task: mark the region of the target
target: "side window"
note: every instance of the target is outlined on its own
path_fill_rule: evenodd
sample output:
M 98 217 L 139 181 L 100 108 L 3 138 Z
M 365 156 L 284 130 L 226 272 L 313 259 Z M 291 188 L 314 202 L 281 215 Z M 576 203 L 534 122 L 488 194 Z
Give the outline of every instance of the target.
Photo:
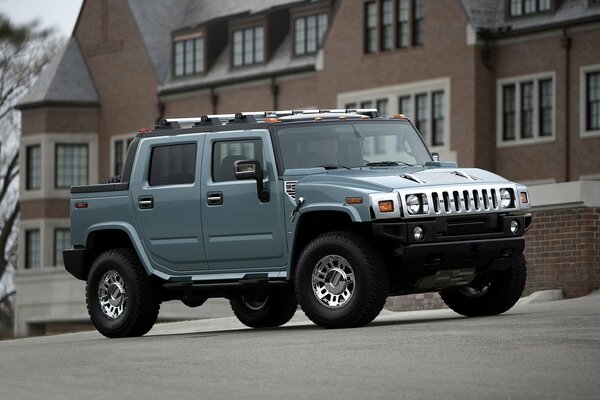
M 215 142 L 213 147 L 212 162 L 212 173 L 213 181 L 217 182 L 230 181 L 236 180 L 234 168 L 234 163 L 239 160 L 250 160 L 254 159 L 260 161 L 264 169 L 265 161 L 263 155 L 262 140 L 238 140 L 236 141 L 227 141 Z
M 153 148 L 151 153 L 149 183 L 152 186 L 167 185 L 186 184 L 193 183 L 195 179 L 195 172 L 197 147 L 194 142 L 189 144 L 183 144 L 159 146 Z

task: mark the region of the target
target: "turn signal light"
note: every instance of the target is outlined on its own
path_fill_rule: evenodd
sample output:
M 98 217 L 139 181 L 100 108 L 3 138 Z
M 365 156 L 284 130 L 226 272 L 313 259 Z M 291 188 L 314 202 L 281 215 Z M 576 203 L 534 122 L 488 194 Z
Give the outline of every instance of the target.
M 383 213 L 394 212 L 394 204 L 392 200 L 387 200 L 385 201 L 380 201 L 378 204 L 379 207 L 379 211 Z
M 358 204 L 362 204 L 363 202 L 363 198 L 359 197 L 347 197 L 345 200 L 346 204 L 349 205 Z
M 88 203 L 86 202 L 79 202 L 75 203 L 75 205 L 76 210 L 77 209 L 81 209 L 86 208 L 88 207 Z
M 528 203 L 528 197 L 527 192 L 520 192 L 520 199 L 521 203 L 526 204 Z

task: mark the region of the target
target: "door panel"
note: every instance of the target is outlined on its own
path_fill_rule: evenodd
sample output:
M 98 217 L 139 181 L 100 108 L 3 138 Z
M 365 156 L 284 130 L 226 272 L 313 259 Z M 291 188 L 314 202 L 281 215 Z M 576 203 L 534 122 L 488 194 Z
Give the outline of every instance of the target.
M 284 267 L 286 263 L 287 253 L 282 201 L 278 195 L 275 163 L 268 130 L 244 133 L 244 140 L 239 140 L 240 132 L 208 134 L 204 151 L 204 160 L 211 160 L 211 174 L 205 174 L 202 191 L 207 194 L 202 202 L 204 244 L 210 270 Z M 233 163 L 240 159 L 258 159 L 265 170 L 264 185 L 271 193 L 269 202 L 260 203 L 255 180 L 234 180 Z
M 136 160 L 144 165 L 135 168 L 131 179 L 132 191 L 132 203 L 142 241 L 152 261 L 168 273 L 191 273 L 195 271 L 208 269 L 201 234 L 202 219 L 200 201 L 201 156 L 203 151 L 204 135 L 190 135 L 176 138 L 170 137 L 167 144 L 163 138 L 149 138 L 140 142 L 138 155 L 147 159 Z

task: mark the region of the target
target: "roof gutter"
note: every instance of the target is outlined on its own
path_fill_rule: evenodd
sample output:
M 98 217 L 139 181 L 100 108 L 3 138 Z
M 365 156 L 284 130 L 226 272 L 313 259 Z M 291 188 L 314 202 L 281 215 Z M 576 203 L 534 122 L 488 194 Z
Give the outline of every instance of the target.
M 266 72 L 255 75 L 248 76 L 230 79 L 224 79 L 210 82 L 194 84 L 178 87 L 159 89 L 158 94 L 162 96 L 187 92 L 205 89 L 208 89 L 239 84 L 264 79 L 272 79 L 283 76 L 296 74 L 304 72 L 311 72 L 316 71 L 316 65 L 308 65 L 300 67 L 291 68 L 284 71 L 271 73 Z
M 482 31 L 486 31 L 490 38 L 495 39 L 499 39 L 544 31 L 554 29 L 558 29 L 562 30 L 566 27 L 570 27 L 595 22 L 600 22 L 600 15 L 592 15 L 594 16 L 585 17 L 569 21 L 558 22 L 520 29 L 513 29 L 510 25 L 500 28 L 495 31 L 480 30 Z

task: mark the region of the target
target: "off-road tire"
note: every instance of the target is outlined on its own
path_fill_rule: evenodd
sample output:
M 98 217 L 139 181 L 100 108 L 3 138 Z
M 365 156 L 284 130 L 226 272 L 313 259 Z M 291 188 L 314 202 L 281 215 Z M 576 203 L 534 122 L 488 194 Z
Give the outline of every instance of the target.
M 527 273 L 526 261 L 523 254 L 516 258 L 508 269 L 491 273 L 488 290 L 479 295 L 468 296 L 464 290 L 458 289 L 447 290 L 440 293 L 442 299 L 449 308 L 458 313 L 468 317 L 497 315 L 505 312 L 512 308 L 522 294 L 525 286 Z
M 341 231 L 322 234 L 311 241 L 303 250 L 297 262 L 295 273 L 295 289 L 298 302 L 309 319 L 319 326 L 326 328 L 348 328 L 366 325 L 379 315 L 385 303 L 389 289 L 389 277 L 383 260 L 371 243 L 362 236 L 352 232 Z M 331 256 L 335 259 L 345 261 L 353 273 L 354 282 L 352 295 L 342 304 L 337 306 L 325 305 L 323 301 L 318 298 L 313 287 L 313 272 L 317 273 L 320 265 L 327 264 L 326 259 Z
M 296 311 L 298 306 L 294 294 L 283 293 L 285 294 L 270 294 L 266 296 L 266 300 L 257 307 L 250 307 L 250 297 L 241 295 L 235 297 L 230 300 L 230 304 L 233 311 L 238 320 L 248 327 L 255 328 L 264 328 L 277 327 L 285 324 L 292 318 Z
M 95 327 L 102 335 L 111 338 L 142 336 L 148 332 L 157 320 L 160 306 L 160 295 L 158 285 L 150 279 L 140 262 L 134 249 L 120 248 L 109 250 L 100 254 L 93 263 L 87 278 L 86 291 L 86 300 L 88 312 Z M 121 314 L 114 318 L 108 317 L 100 303 L 100 281 L 111 271 L 115 272 L 123 282 L 126 292 L 126 301 Z
M 113 176 L 100 181 L 100 184 L 107 184 L 120 183 L 121 181 L 121 175 L 116 175 L 118 176 Z

